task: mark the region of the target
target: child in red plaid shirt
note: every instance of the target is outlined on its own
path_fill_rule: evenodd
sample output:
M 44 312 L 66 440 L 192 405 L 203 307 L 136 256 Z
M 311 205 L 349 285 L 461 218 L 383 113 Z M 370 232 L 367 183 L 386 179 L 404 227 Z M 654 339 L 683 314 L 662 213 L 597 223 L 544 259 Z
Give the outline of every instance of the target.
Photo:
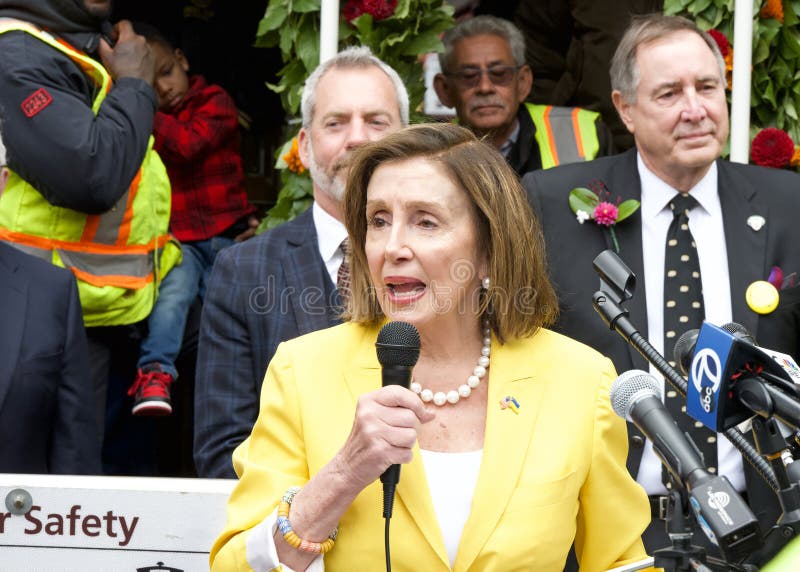
M 202 297 L 216 254 L 223 248 L 253 235 L 258 221 L 244 191 L 244 176 L 239 145 L 238 112 L 232 99 L 221 87 L 208 84 L 201 75 L 188 76 L 189 65 L 185 56 L 154 28 L 145 24 L 136 24 L 135 31 L 146 38 L 156 61 L 156 90 L 159 108 L 154 123 L 155 148 L 165 164 L 172 187 L 172 207 L 170 231 L 182 243 L 183 261 L 165 277 L 159 289 L 159 297 L 148 319 L 149 334 L 142 342 L 136 380 L 127 393 L 134 396 L 133 415 L 167 415 L 171 413 L 170 385 L 178 376 L 174 363 L 178 355 L 189 310 L 198 294 Z

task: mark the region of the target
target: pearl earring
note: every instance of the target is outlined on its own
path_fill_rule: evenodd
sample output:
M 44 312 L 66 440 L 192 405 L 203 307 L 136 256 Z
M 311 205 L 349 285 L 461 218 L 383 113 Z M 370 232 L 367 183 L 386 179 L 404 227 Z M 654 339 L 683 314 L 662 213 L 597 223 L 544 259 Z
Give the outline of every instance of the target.
M 491 285 L 491 281 L 490 277 L 487 276 L 482 279 L 482 287 L 487 290 L 489 289 Z

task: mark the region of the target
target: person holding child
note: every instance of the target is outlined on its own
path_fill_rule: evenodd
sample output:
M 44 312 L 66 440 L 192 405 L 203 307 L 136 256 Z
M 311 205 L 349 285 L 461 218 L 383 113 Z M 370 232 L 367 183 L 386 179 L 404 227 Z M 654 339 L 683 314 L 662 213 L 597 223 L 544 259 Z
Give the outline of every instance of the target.
M 183 260 L 163 281 L 156 304 L 148 319 L 148 336 L 142 341 L 136 379 L 128 391 L 134 398 L 132 413 L 136 415 L 167 415 L 171 413 L 170 386 L 178 376 L 175 365 L 189 311 L 198 294 L 202 296 L 217 253 L 224 248 L 253 235 L 258 223 L 254 206 L 249 203 L 245 191 L 238 130 L 238 112 L 232 98 L 219 86 L 210 84 L 200 75 L 189 75 L 189 63 L 181 50 L 175 49 L 168 39 L 152 26 L 136 23 L 135 30 L 146 39 L 154 58 L 156 72 L 154 84 L 159 106 L 154 125 L 155 148 L 166 166 L 172 188 L 172 211 L 169 230 L 182 244 Z

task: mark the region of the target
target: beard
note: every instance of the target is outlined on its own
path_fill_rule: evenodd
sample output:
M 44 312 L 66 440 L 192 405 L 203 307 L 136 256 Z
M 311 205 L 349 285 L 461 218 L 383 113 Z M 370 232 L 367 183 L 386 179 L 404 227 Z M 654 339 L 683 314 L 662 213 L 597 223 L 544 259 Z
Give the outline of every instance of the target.
M 313 181 L 320 190 L 324 192 L 338 203 L 342 202 L 346 187 L 346 180 L 349 167 L 349 154 L 343 159 L 335 161 L 328 169 L 318 163 L 314 155 L 313 146 L 309 139 L 309 170 Z

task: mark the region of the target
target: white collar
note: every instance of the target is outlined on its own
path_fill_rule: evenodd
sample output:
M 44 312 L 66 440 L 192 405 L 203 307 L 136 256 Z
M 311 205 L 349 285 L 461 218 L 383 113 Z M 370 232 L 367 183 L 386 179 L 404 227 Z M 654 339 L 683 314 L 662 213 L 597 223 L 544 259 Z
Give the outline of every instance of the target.
M 322 259 L 327 262 L 337 255 L 341 243 L 347 236 L 347 232 L 343 223 L 331 215 L 315 202 L 312 205 L 312 215 L 317 235 L 319 249 Z
M 642 218 L 653 218 L 666 208 L 669 201 L 679 192 L 652 172 L 643 162 L 641 155 L 637 153 L 637 165 L 641 183 L 642 195 L 641 199 Z M 719 204 L 717 193 L 718 169 L 715 161 L 704 176 L 689 192 L 697 201 L 700 206 L 708 213 L 713 213 L 715 206 Z

